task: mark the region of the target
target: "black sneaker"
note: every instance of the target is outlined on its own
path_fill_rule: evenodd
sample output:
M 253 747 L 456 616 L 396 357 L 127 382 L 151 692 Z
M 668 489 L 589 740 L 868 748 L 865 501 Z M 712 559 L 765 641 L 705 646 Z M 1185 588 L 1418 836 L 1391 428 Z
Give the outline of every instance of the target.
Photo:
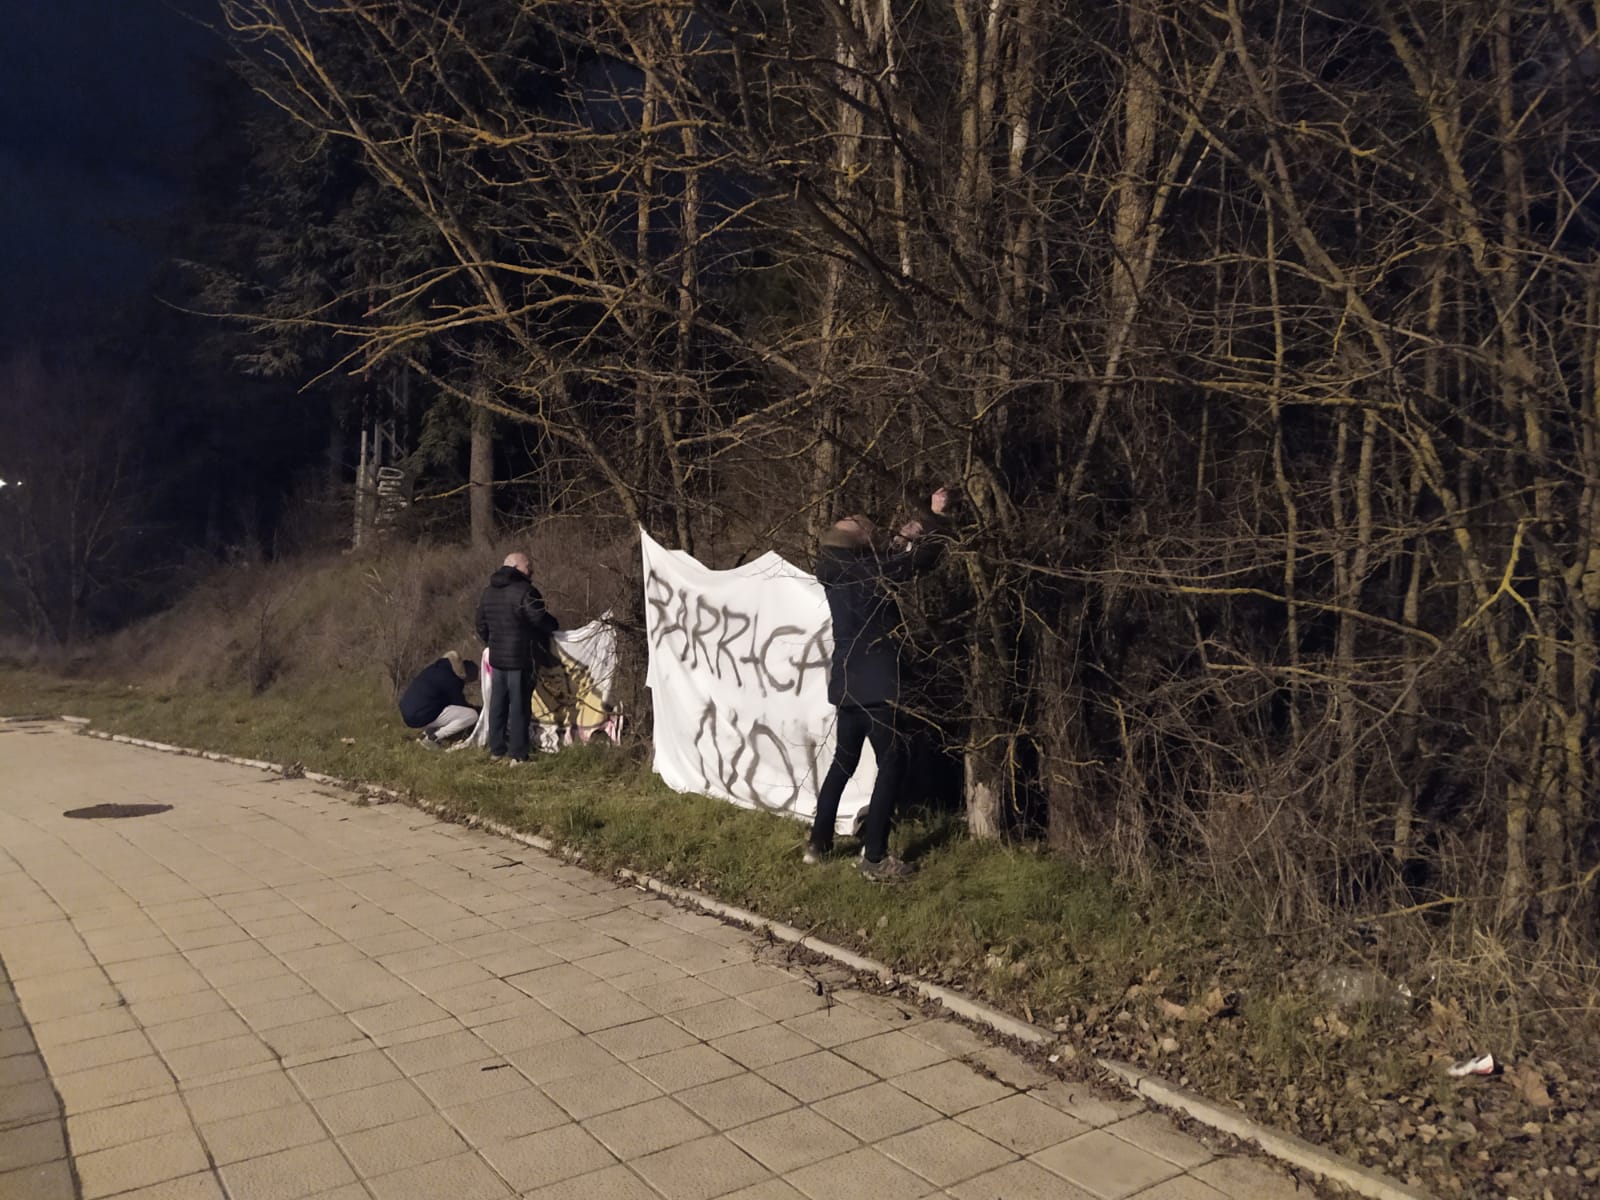
M 430 750 L 437 750 L 441 749 L 441 744 L 430 734 L 424 733 L 418 737 L 418 743 L 423 749 Z
M 805 865 L 812 866 L 819 864 L 833 852 L 831 848 L 820 848 L 808 842 L 802 854 L 802 861 Z
M 863 856 L 859 861 L 859 869 L 863 877 L 871 882 L 890 883 L 908 882 L 916 874 L 918 869 L 915 865 L 906 863 L 891 855 L 887 855 L 876 863 Z

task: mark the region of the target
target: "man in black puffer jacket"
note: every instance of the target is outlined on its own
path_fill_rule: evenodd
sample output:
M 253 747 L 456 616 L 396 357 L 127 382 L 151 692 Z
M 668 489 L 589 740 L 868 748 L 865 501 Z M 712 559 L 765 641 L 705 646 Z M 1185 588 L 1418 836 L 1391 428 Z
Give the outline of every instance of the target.
M 906 746 L 905 715 L 897 711 L 901 698 L 900 610 L 894 587 L 931 567 L 937 559 L 941 540 L 928 536 L 941 521 L 950 500 L 947 488 L 933 492 L 926 520 L 908 521 L 885 546 L 873 523 L 861 515 L 841 519 L 824 535 L 816 564 L 816 577 L 823 586 L 831 614 L 834 648 L 829 679 L 829 701 L 836 706 L 835 755 L 821 788 L 804 861 L 815 864 L 832 850 L 837 809 L 845 786 L 858 764 L 864 743 L 871 743 L 877 762 L 877 774 L 863 829 L 862 874 L 874 882 L 897 882 L 909 878 L 916 869 L 888 854 L 888 836 L 905 768 Z
M 537 665 L 555 663 L 549 637 L 559 626 L 545 608 L 541 594 L 531 583 L 528 555 L 518 552 L 508 555 L 481 596 L 477 612 L 477 632 L 488 648 L 491 676 L 488 706 L 488 746 L 492 758 L 508 757 L 513 762 L 524 762 L 528 756 L 532 696 Z

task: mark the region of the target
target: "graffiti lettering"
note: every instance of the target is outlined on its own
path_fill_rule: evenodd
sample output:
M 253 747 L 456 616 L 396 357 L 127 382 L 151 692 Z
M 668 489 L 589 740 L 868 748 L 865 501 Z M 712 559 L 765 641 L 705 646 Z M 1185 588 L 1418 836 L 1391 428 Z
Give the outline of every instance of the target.
M 814 630 L 789 623 L 762 632 L 758 613 L 748 613 L 711 603 L 704 596 L 676 587 L 652 570 L 646 580 L 646 600 L 650 615 L 650 639 L 652 651 L 670 653 L 689 668 L 741 687 L 747 686 L 745 669 L 763 698 L 775 692 L 801 695 L 819 686 L 813 678 L 820 674 L 821 686 L 826 684 L 831 640 L 829 622 Z
M 821 748 L 814 738 L 803 735 L 794 745 L 768 724 L 757 719 L 744 730 L 738 713 L 720 711 L 715 701 L 708 701 L 701 711 L 693 740 L 704 786 L 767 811 L 794 812 L 820 781 L 817 775 Z

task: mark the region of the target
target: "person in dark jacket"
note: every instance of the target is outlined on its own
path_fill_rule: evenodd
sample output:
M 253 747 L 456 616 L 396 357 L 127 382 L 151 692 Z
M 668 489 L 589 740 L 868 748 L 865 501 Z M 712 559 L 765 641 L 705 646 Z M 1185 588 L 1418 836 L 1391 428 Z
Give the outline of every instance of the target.
M 530 565 L 526 554 L 518 552 L 508 555 L 501 567 L 493 574 L 479 601 L 476 621 L 477 633 L 488 648 L 491 672 L 488 705 L 488 747 L 492 759 L 507 757 L 512 763 L 525 762 L 529 752 L 532 696 L 537 666 L 555 661 L 549 637 L 559 626 L 545 608 L 541 594 L 529 579 Z
M 939 550 L 923 521 L 909 521 L 885 548 L 879 545 L 874 525 L 863 516 L 839 520 L 823 537 L 816 564 L 816 576 L 823 585 L 831 614 L 834 645 L 829 681 L 829 702 L 836 706 L 835 756 L 819 792 L 817 810 L 805 854 L 806 863 L 815 863 L 831 851 L 838 808 L 844 788 L 858 765 L 863 744 L 870 741 L 877 761 L 877 774 L 863 829 L 862 874 L 875 882 L 907 879 L 916 869 L 888 854 L 888 837 L 905 767 L 904 717 L 897 712 L 901 685 L 900 610 L 892 589 L 933 565 Z M 931 524 L 945 512 L 950 494 L 942 487 L 930 498 Z
M 479 711 L 466 703 L 465 685 L 478 678 L 478 663 L 464 660 L 453 649 L 423 669 L 410 683 L 399 700 L 399 710 L 406 727 L 420 730 L 419 743 L 425 748 L 438 749 L 441 743 L 475 727 Z

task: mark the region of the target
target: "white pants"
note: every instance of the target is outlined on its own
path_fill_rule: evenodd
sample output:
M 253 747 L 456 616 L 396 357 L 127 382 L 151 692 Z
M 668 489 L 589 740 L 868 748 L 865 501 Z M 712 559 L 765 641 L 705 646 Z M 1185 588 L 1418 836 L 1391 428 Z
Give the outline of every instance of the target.
M 478 711 L 472 707 L 457 705 L 445 707 L 437 718 L 424 728 L 424 734 L 440 741 L 446 740 L 473 728 L 478 720 Z

